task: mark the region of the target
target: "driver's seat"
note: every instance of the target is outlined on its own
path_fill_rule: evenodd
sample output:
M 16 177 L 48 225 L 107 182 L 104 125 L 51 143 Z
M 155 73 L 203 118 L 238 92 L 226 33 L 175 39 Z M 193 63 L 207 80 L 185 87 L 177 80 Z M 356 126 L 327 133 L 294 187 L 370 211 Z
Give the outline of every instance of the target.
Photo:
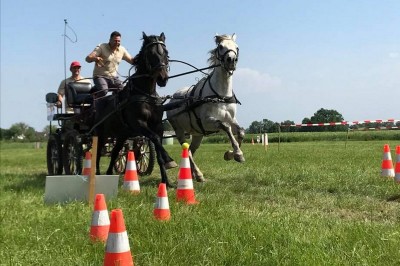
M 67 86 L 67 104 L 71 107 L 80 107 L 81 105 L 88 104 L 92 104 L 93 102 L 93 97 L 91 93 L 90 92 L 93 86 L 89 83 L 79 82 L 69 82 Z

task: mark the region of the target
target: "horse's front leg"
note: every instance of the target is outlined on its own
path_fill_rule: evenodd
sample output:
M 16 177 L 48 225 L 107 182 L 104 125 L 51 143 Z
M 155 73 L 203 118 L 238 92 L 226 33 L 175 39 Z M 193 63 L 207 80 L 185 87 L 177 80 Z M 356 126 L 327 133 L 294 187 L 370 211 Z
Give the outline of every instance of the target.
M 240 127 L 240 125 L 235 121 L 232 125 L 233 132 L 232 133 L 237 136 L 237 140 L 239 145 L 240 148 L 243 141 L 245 135 L 245 131 L 244 128 Z
M 125 142 L 125 138 L 117 138 L 116 142 L 113 148 L 111 153 L 111 157 L 110 161 L 109 166 L 106 173 L 108 175 L 112 175 L 113 173 L 113 168 L 116 160 Z
M 149 129 L 147 130 L 148 134 L 146 136 L 152 141 L 155 146 L 156 153 L 157 157 L 157 161 L 159 165 L 161 177 L 161 182 L 166 184 L 166 186 L 171 188 L 175 188 L 176 187 L 171 184 L 170 185 L 168 178 L 165 165 L 166 161 L 165 162 L 164 158 L 170 158 L 167 152 L 162 145 L 162 144 L 161 140 L 159 136 Z
M 102 148 L 103 148 L 105 144 L 105 140 L 104 138 L 99 136 L 98 139 L 98 144 L 96 158 L 96 169 L 95 171 L 96 175 L 100 175 L 100 163 Z
M 205 180 L 202 172 L 201 171 L 198 167 L 193 158 L 194 154 L 199 147 L 202 141 L 203 137 L 202 135 L 192 135 L 192 139 L 189 150 L 190 150 L 189 154 L 189 158 L 191 166 L 192 174 L 194 178 L 195 178 L 197 182 L 204 182 Z
M 227 160 L 235 159 L 235 161 L 240 162 L 244 162 L 245 160 L 243 153 L 240 148 L 240 146 L 238 142 L 235 138 L 232 131 L 230 124 L 227 122 L 222 122 L 219 120 L 215 120 L 216 127 L 224 131 L 227 135 L 231 143 L 233 150 L 234 151 L 227 151 L 224 156 L 224 159 Z M 242 141 L 241 139 L 240 142 Z

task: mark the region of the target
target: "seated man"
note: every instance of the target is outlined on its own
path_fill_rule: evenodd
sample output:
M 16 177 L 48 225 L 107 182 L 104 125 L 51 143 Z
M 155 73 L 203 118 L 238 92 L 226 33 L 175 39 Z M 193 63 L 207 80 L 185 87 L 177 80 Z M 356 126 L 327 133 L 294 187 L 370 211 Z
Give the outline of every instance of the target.
M 60 109 L 62 106 L 62 102 L 64 95 L 66 95 L 65 90 L 66 92 L 67 86 L 68 84 L 72 82 L 80 82 L 87 83 L 91 84 L 90 80 L 86 79 L 80 75 L 81 67 L 80 63 L 77 61 L 73 61 L 70 66 L 70 70 L 72 74 L 71 77 L 68 78 L 62 81 L 58 89 L 58 100 L 56 104 Z M 74 113 L 73 107 L 69 107 L 67 103 L 68 102 L 65 98 L 65 112 L 68 113 Z

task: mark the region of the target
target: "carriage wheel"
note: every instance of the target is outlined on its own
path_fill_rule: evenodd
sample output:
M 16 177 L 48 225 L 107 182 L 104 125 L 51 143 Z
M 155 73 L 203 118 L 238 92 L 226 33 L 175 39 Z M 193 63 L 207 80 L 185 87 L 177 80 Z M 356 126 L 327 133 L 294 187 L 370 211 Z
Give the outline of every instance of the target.
M 74 130 L 67 132 L 64 142 L 63 152 L 62 155 L 65 174 L 70 175 L 74 175 L 81 174 L 82 168 L 83 157 L 83 153 L 82 144 L 77 131 Z
M 155 145 L 150 140 L 146 138 L 142 138 L 142 139 L 138 141 L 137 147 L 134 149 L 135 153 L 135 157 L 137 165 L 137 168 L 138 174 L 142 176 L 151 174 L 154 168 L 156 156 Z
M 51 134 L 48 141 L 47 148 L 47 161 L 48 175 L 61 175 L 63 170 L 62 165 L 62 149 L 60 137 L 56 134 Z
M 114 164 L 114 169 L 118 174 L 122 174 L 125 172 L 127 157 L 127 151 L 128 149 L 125 144 L 124 146 L 119 153 L 117 158 Z

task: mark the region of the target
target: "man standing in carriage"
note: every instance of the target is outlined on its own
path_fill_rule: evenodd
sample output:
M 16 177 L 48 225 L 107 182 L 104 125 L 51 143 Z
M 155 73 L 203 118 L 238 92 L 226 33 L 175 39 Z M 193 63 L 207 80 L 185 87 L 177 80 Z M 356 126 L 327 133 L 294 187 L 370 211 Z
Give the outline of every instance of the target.
M 93 74 L 94 84 L 94 97 L 97 98 L 105 96 L 107 93 L 109 88 L 113 88 L 122 89 L 123 87 L 122 83 L 118 77 L 118 69 L 119 63 L 123 60 L 131 64 L 134 64 L 134 59 L 129 53 L 121 44 L 121 35 L 118 31 L 113 31 L 110 36 L 109 42 L 100 44 L 86 57 L 86 62 L 90 63 L 95 62 Z

